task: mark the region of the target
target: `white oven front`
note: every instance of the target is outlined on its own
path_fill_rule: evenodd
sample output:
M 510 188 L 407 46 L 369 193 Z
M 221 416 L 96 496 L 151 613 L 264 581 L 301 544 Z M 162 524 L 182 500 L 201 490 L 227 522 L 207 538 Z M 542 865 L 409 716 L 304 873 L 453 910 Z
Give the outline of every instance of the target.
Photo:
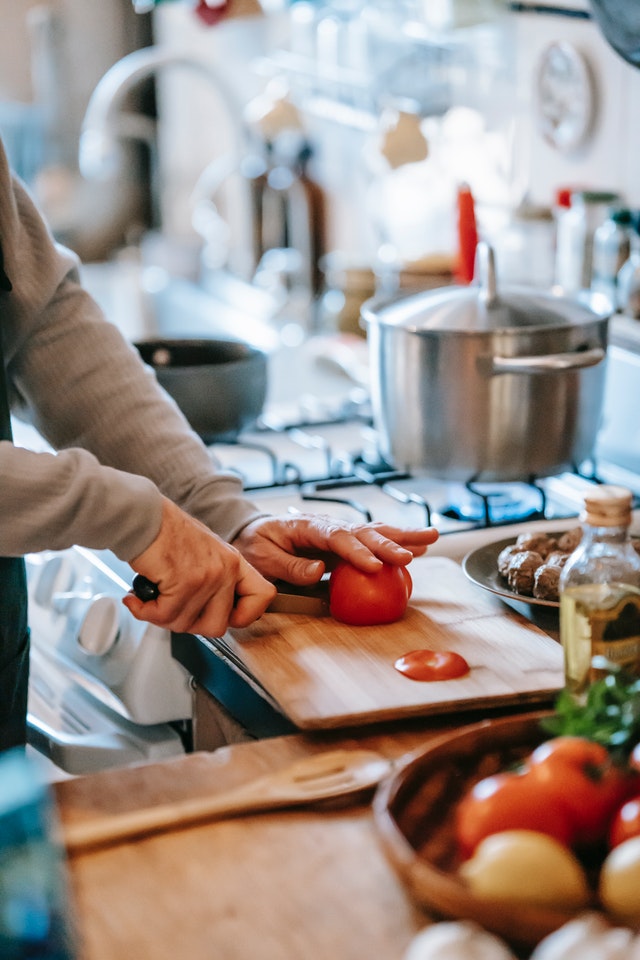
M 31 637 L 28 731 L 29 743 L 61 769 L 72 774 L 81 774 L 116 766 L 159 759 L 185 752 L 191 711 L 191 690 L 189 674 L 172 656 L 169 632 L 134 619 L 120 601 L 129 588 L 129 569 L 110 553 L 73 548 L 65 551 L 33 554 L 26 557 L 29 595 L 29 618 Z

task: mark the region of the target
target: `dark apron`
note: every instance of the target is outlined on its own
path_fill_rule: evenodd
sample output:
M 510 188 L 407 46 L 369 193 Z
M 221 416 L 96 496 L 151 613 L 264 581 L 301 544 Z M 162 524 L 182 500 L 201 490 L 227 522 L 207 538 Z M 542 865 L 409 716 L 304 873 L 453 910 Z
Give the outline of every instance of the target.
M 26 573 L 24 558 L 0 558 L 0 750 L 24 744 L 26 740 L 27 688 L 28 683 L 29 649 Z M 0 337 L 0 440 L 12 440 L 11 426 L 2 343 Z M 0 322 L 6 298 L 10 295 L 11 285 L 4 271 L 2 253 L 0 248 Z M 0 509 L 0 524 L 3 516 Z

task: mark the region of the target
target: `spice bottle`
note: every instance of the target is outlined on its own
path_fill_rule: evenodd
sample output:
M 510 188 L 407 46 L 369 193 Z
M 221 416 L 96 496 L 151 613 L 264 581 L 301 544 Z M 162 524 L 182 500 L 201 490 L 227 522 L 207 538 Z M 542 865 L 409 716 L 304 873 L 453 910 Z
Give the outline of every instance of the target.
M 604 191 L 580 190 L 570 191 L 567 208 L 566 190 L 558 192 L 558 211 L 556 245 L 556 282 L 568 296 L 591 287 L 593 272 L 593 251 L 595 230 L 608 216 L 609 209 L 620 202 L 620 196 L 613 192 Z
M 571 201 L 576 192 L 567 187 L 558 189 L 555 204 L 556 237 L 555 246 L 555 271 L 554 282 L 568 295 L 578 292 L 582 285 L 583 262 L 586 237 L 586 222 L 583 208 Z
M 583 532 L 580 544 L 567 560 L 560 577 L 560 638 L 564 653 L 566 688 L 579 698 L 600 674 L 594 667 L 591 659 L 600 655 L 630 673 L 640 675 L 640 555 L 636 552 L 630 537 L 632 494 L 626 488 L 602 484 L 585 497 L 582 519 Z
M 632 226 L 630 240 L 631 246 L 629 256 L 618 272 L 617 281 L 617 305 L 619 310 L 628 317 L 635 319 L 640 319 L 640 221 L 637 211 L 632 217 Z
M 598 226 L 594 234 L 593 253 L 592 291 L 605 294 L 610 300 L 614 310 L 618 309 L 618 273 L 629 257 L 631 250 L 632 213 L 628 208 L 614 208 L 610 213 L 606 220 Z

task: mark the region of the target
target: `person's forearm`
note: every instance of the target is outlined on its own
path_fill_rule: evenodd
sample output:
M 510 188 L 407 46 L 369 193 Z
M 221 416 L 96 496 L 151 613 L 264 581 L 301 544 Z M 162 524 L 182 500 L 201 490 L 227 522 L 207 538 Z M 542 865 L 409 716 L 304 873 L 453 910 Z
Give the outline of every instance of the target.
M 13 291 L 3 299 L 3 335 L 12 399 L 19 400 L 25 413 L 54 449 L 82 448 L 92 453 L 103 466 L 149 478 L 161 492 L 226 539 L 232 539 L 258 512 L 243 496 L 239 478 L 216 471 L 206 449 L 173 402 L 158 386 L 154 377 L 116 327 L 106 321 L 100 309 L 77 282 L 77 259 L 67 251 L 56 247 L 24 188 L 16 183 L 14 197 L 0 191 L 0 219 L 7 270 L 12 274 Z M 76 488 L 91 504 L 93 493 L 82 475 Z M 79 503 L 78 514 L 85 517 L 84 502 Z M 32 532 L 21 540 L 32 542 Z
M 52 363 L 47 335 L 36 333 L 23 362 L 16 372 L 16 381 L 30 408 L 34 424 L 55 450 L 80 447 L 91 451 L 103 465 L 150 478 L 161 492 L 227 540 L 258 513 L 243 495 L 239 477 L 216 471 L 208 452 L 173 402 L 159 387 L 152 372 L 142 364 L 136 352 L 124 342 L 116 328 L 100 319 L 90 323 L 77 321 L 66 303 L 66 313 L 54 323 L 59 341 L 56 353 L 65 358 L 63 363 Z
M 147 547 L 157 534 L 161 520 L 161 495 L 149 480 L 100 466 L 93 456 L 82 450 L 70 450 L 58 455 L 21 449 L 6 441 L 0 443 L 0 489 L 2 493 L 2 521 L 0 525 L 0 556 L 16 556 L 48 549 L 61 550 L 76 544 L 96 549 L 109 549 L 126 561 Z

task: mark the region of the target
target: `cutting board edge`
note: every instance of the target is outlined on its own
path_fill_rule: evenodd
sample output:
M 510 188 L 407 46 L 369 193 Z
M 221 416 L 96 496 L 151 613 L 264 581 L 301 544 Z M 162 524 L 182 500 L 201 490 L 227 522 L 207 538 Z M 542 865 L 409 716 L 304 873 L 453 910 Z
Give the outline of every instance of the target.
M 500 709 L 506 707 L 518 707 L 533 704 L 551 704 L 560 692 L 562 685 L 550 689 L 483 697 L 475 697 L 464 700 L 449 701 L 430 704 L 416 704 L 403 707 L 390 707 L 357 715 L 350 714 L 309 717 L 300 715 L 295 709 L 283 711 L 285 715 L 301 732 L 310 731 L 344 729 L 409 719 L 435 717 L 458 712 L 464 713 L 484 709 Z

